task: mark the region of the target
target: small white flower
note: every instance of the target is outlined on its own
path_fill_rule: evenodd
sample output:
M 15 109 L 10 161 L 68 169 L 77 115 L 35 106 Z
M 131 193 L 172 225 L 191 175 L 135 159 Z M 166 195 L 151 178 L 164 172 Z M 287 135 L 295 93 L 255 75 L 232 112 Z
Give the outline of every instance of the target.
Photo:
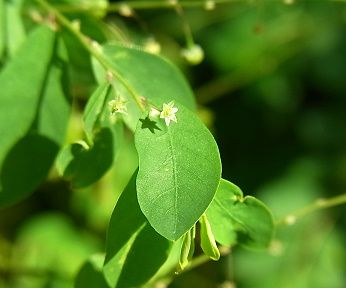
M 116 113 L 118 113 L 127 114 L 127 110 L 126 103 L 128 102 L 123 100 L 119 98 L 118 99 L 114 99 L 108 102 L 108 105 L 112 115 Z
M 164 102 L 163 107 L 161 114 L 160 113 L 160 118 L 164 118 L 166 125 L 169 126 L 171 120 L 172 121 L 177 122 L 177 120 L 176 115 L 175 115 L 178 110 L 178 108 L 176 107 L 174 107 L 174 101 L 169 102 L 171 103 L 165 104 Z

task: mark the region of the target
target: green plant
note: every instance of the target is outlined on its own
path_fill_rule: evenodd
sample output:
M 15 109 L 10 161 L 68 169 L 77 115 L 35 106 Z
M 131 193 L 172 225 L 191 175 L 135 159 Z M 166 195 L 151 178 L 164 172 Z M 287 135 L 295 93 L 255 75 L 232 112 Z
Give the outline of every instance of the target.
M 208 10 L 215 4 L 227 1 L 139 1 L 110 4 L 106 1 L 24 1 L 24 10 L 21 1 L 0 1 L 1 12 L 12 13 L 11 36 L 0 42 L 0 52 L 9 58 L 0 75 L 0 132 L 2 140 L 0 151 L 1 176 L 0 205 L 5 206 L 15 203 L 28 196 L 45 180 L 54 162 L 60 176 L 68 180 L 74 190 L 90 186 L 101 179 L 114 165 L 115 160 L 123 156 L 128 146 L 134 145 L 138 155 L 139 167 L 131 167 L 133 173 L 119 199 L 113 198 L 109 205 L 115 206 L 107 230 L 105 255 L 93 255 L 82 267 L 75 280 L 75 287 L 151 287 L 158 282 L 169 283 L 179 273 L 209 259 L 217 260 L 236 244 L 252 249 L 266 249 L 272 243 L 275 223 L 269 208 L 255 197 L 247 196 L 235 185 L 221 177 L 221 162 L 218 147 L 211 133 L 196 113 L 197 105 L 191 88 L 179 70 L 168 60 L 151 52 L 157 48 L 155 41 L 140 47 L 128 40 L 119 27 L 105 28 L 102 19 L 108 11 L 114 10 L 125 16 L 134 16 L 134 9 L 162 7 L 173 9 L 181 16 L 187 47 L 182 54 L 191 64 L 199 64 L 203 57 L 203 50 L 194 43 L 189 26 L 183 14 L 183 7 L 205 5 Z M 78 69 L 85 69 L 88 76 L 93 75 L 98 83 L 88 99 L 70 97 L 72 80 L 78 82 Z M 291 223 L 306 212 L 345 202 L 345 194 L 285 216 L 277 225 Z M 69 128 L 72 135 L 66 145 L 65 136 L 71 116 L 78 111 L 79 105 L 83 109 L 78 121 L 83 121 L 83 131 Z M 25 11 L 32 18 L 23 24 L 18 11 Z M 195 256 L 195 245 L 200 245 L 203 255 Z M 112 33 L 112 43 L 107 43 L 106 33 Z M 31 28 L 29 34 L 25 37 L 24 25 Z M 86 35 L 84 29 L 91 34 Z

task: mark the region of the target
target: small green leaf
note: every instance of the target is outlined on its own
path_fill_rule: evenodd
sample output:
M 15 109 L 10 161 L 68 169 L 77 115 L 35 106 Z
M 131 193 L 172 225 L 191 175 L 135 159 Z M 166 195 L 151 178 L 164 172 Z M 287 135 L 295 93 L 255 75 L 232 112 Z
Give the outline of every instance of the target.
M 190 250 L 188 256 L 188 260 L 191 261 L 193 257 L 195 250 L 195 246 L 196 230 L 196 225 L 194 225 L 190 230 L 191 237 L 191 241 Z
M 139 157 L 139 170 L 137 180 L 138 200 L 142 211 L 156 231 L 168 239 L 177 240 L 197 222 L 212 200 L 216 191 L 221 176 L 221 163 L 217 145 L 212 135 L 195 114 L 182 105 L 176 104 L 179 110 L 176 114 L 177 123 L 172 122 L 168 128 L 162 119 L 152 120 L 148 117 L 139 121 L 135 135 L 135 142 Z
M 170 242 L 155 232 L 148 223 L 141 211 L 138 204 L 136 194 L 136 185 L 135 181 L 137 172 L 136 172 L 121 195 L 111 217 L 107 235 L 106 248 L 106 257 L 104 267 L 104 274 L 110 287 L 119 287 L 123 288 L 132 287 L 139 287 L 146 282 L 154 275 L 167 259 L 171 244 Z
M 105 279 L 102 271 L 104 259 L 104 255 L 97 254 L 93 254 L 88 260 L 81 268 L 78 273 L 75 280 L 74 287 L 77 288 L 95 287 L 100 288 L 108 288 L 110 287 L 107 283 Z
M 183 239 L 181 250 L 181 252 L 179 262 L 179 266 L 180 270 L 184 270 L 187 265 L 188 265 L 189 261 L 189 256 L 191 248 L 191 235 L 190 230 L 184 234 Z
M 126 83 L 126 85 L 115 76 L 116 81 L 113 84 L 117 92 L 128 101 L 128 115 L 124 118 L 128 126 L 133 130 L 135 130 L 137 122 L 141 114 L 141 112 L 134 100 L 128 87 L 139 97 L 144 97 L 151 103 L 158 106 L 165 102 L 176 100 L 191 110 L 195 110 L 195 100 L 191 89 L 179 70 L 168 61 L 162 57 L 148 53 L 136 48 L 129 48 L 117 45 L 105 45 L 103 48 L 103 53 L 112 67 Z M 97 78 L 103 82 L 106 78 L 104 69 L 94 60 L 94 70 Z
M 272 237 L 274 227 L 272 215 L 266 206 L 262 202 L 255 198 L 250 196 L 243 198 L 243 194 L 237 186 L 223 179 L 222 178 L 214 199 L 206 213 L 217 242 L 223 245 L 229 246 L 237 242 L 241 245 L 251 248 L 266 248 L 270 242 Z
M 199 221 L 200 223 L 200 227 L 201 247 L 202 249 L 205 254 L 215 261 L 219 260 L 220 256 L 220 253 L 216 244 L 214 236 L 210 225 L 207 217 L 204 213 Z
M 88 141 L 89 139 L 90 142 L 93 137 L 94 128 L 104 108 L 107 97 L 107 96 L 110 92 L 111 87 L 109 83 L 103 83 L 97 88 L 89 99 L 87 104 L 84 110 L 83 118 L 84 124 L 84 128 Z
M 68 145 L 60 152 L 57 161 L 57 168 L 60 174 L 71 181 L 74 188 L 79 188 L 87 186 L 99 180 L 110 167 L 113 161 L 114 156 L 113 153 L 113 138 L 112 131 L 108 128 L 101 128 L 96 135 L 94 139 L 94 144 L 91 148 L 85 143 L 81 142 Z

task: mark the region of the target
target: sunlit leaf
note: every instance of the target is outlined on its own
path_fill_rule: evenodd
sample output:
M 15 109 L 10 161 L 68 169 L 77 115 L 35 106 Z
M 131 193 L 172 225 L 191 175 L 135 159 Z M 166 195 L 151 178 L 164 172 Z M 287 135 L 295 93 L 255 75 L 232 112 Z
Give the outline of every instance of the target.
M 206 213 L 208 217 L 213 233 L 217 242 L 224 245 L 228 246 L 237 242 L 242 245 L 251 248 L 266 248 L 269 244 L 272 238 L 274 226 L 272 215 L 266 206 L 259 200 L 251 196 L 243 197 L 241 190 L 235 185 L 221 178 L 220 184 L 218 188 L 214 199 Z
M 168 128 L 162 118 L 153 120 L 148 117 L 140 120 L 135 133 L 135 142 L 139 157 L 139 171 L 137 179 L 138 198 L 141 209 L 154 229 L 168 239 L 175 240 L 179 238 L 195 224 L 212 200 L 220 179 L 221 169 L 221 164 L 217 145 L 212 135 L 195 114 L 182 105 L 176 104 L 179 110 L 176 114 L 177 123 L 172 122 Z

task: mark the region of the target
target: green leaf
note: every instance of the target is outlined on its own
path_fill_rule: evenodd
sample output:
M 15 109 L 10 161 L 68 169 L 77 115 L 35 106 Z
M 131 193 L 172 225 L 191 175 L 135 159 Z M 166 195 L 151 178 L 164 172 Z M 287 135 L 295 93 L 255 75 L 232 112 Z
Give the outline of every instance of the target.
M 200 223 L 200 227 L 201 247 L 203 251 L 203 252 L 213 260 L 217 261 L 220 257 L 220 253 L 216 244 L 214 236 L 208 220 L 208 219 L 205 214 L 203 214 L 199 221 Z
M 115 76 L 114 86 L 117 92 L 128 101 L 128 115 L 124 118 L 128 126 L 133 130 L 135 130 L 137 122 L 142 113 L 133 99 L 133 96 L 125 86 L 129 86 L 132 91 L 139 97 L 143 97 L 147 98 L 149 102 L 159 107 L 163 103 L 175 100 L 181 103 L 190 109 L 195 110 L 195 102 L 193 94 L 189 86 L 179 70 L 168 61 L 160 56 L 150 54 L 136 48 L 129 48 L 117 45 L 104 45 L 103 52 L 107 61 L 117 73 L 126 83 L 125 85 Z M 106 78 L 104 69 L 94 60 L 94 66 L 97 79 L 103 82 Z
M 84 128 L 87 138 L 89 141 L 93 138 L 93 134 L 95 126 L 98 120 L 105 105 L 105 103 L 107 96 L 110 91 L 110 87 L 111 88 L 109 83 L 103 83 L 97 88 L 89 99 L 87 104 L 84 110 L 83 117 L 84 124 Z
M 77 288 L 95 287 L 100 288 L 108 288 L 110 287 L 107 283 L 105 279 L 102 271 L 104 259 L 104 255 L 97 254 L 93 254 L 88 260 L 81 268 L 78 273 L 75 280 L 74 287 Z
M 12 203 L 26 196 L 44 180 L 64 139 L 67 122 L 69 117 L 70 105 L 66 95 L 66 81 L 65 76 L 66 59 L 62 43 L 56 41 L 55 33 L 46 26 L 41 26 L 30 34 L 27 40 L 16 56 L 4 69 L 0 75 L 0 86 L 2 90 L 0 101 L 0 133 L 2 137 L 2 144 L 0 148 L 0 206 Z M 41 43 L 45 43 L 43 50 Z
M 206 212 L 208 218 L 213 232 L 215 236 L 216 241 L 223 245 L 229 246 L 237 242 L 241 245 L 250 248 L 266 248 L 270 242 L 273 234 L 274 227 L 272 215 L 266 206 L 262 202 L 255 198 L 250 196 L 243 197 L 242 191 L 235 185 L 221 178 L 220 184 L 218 188 L 214 199 L 210 206 Z
M 155 232 L 153 228 L 151 227 L 142 213 L 139 207 L 136 195 L 136 173 L 135 173 L 120 197 L 111 217 L 107 235 L 106 248 L 106 257 L 104 267 L 104 274 L 110 286 L 123 288 L 130 287 L 139 287 L 150 279 L 154 275 L 167 259 L 171 244 L 170 242 Z
M 177 122 L 167 127 L 162 119 L 152 120 L 148 117 L 139 121 L 135 135 L 135 142 L 139 157 L 139 170 L 137 180 L 138 200 L 142 211 L 156 231 L 168 239 L 177 240 L 197 222 L 212 200 L 216 191 L 221 176 L 221 163 L 217 145 L 212 135 L 195 114 L 182 105 L 176 104 L 179 110 L 176 114 Z
M 26 38 L 25 28 L 22 19 L 22 8 L 23 0 L 13 0 L 9 1 L 5 1 L 6 11 L 6 24 L 7 32 L 6 30 L 7 40 L 6 38 L 7 46 L 7 52 L 10 57 L 13 57 L 24 42 Z
M 74 143 L 67 146 L 60 152 L 57 161 L 57 169 L 61 175 L 71 181 L 74 188 L 79 188 L 87 186 L 95 182 L 101 178 L 110 167 L 113 161 L 114 156 L 113 153 L 113 137 L 111 129 L 107 128 L 103 128 L 95 135 L 93 146 L 89 147 L 85 142 L 81 141 L 78 143 Z
M 45 136 L 52 140 L 60 146 L 65 142 L 66 132 L 71 110 L 71 99 L 68 92 L 69 82 L 67 78 L 68 71 L 67 66 L 67 61 L 68 63 L 66 48 L 60 37 L 58 38 L 56 43 L 55 54 L 50 64 L 43 93 L 44 95 L 41 99 L 39 110 L 39 116 L 36 122 L 37 128 L 40 134 Z
M 9 149 L 19 138 L 24 136 L 31 126 L 36 116 L 36 111 L 41 95 L 41 87 L 45 84 L 47 68 L 50 63 L 54 47 L 55 35 L 48 27 L 42 26 L 33 32 L 29 37 L 23 48 L 19 52 L 16 58 L 7 65 L 0 75 L 1 98 L 0 99 L 0 132 L 2 139 L 2 143 L 0 147 L 0 164 Z M 42 43 L 45 43 L 45 49 L 42 49 Z
M 179 261 L 179 265 L 180 269 L 181 270 L 185 269 L 189 262 L 189 256 L 191 248 L 192 239 L 190 230 L 184 234 L 180 257 Z
M 0 0 L 0 59 L 1 61 L 5 51 L 5 39 L 6 35 L 5 14 L 5 0 Z

